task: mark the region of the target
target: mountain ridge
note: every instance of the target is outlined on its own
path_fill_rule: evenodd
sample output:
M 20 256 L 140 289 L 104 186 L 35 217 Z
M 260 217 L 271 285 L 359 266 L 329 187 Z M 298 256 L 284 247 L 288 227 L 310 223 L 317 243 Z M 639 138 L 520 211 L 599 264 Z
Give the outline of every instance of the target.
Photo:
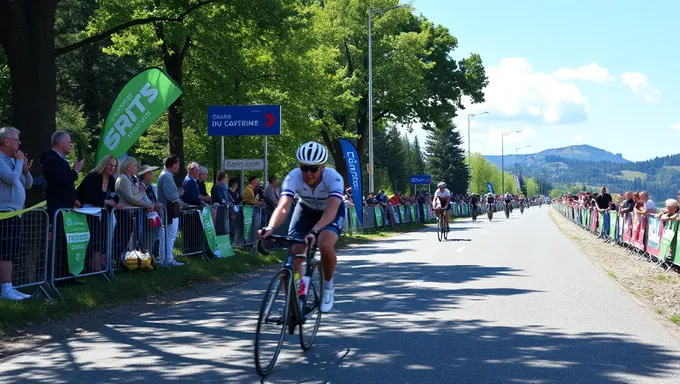
M 537 153 L 529 154 L 518 154 L 510 153 L 505 155 L 505 167 L 515 167 L 515 164 L 531 163 L 530 159 L 537 160 L 551 156 L 555 156 L 567 159 L 589 162 L 609 162 L 619 164 L 631 163 L 631 161 L 624 158 L 621 153 L 614 153 L 595 147 L 584 144 L 582 145 L 575 145 L 557 148 L 547 149 Z M 485 155 L 484 158 L 495 164 L 500 168 L 502 164 L 501 156 L 495 155 Z

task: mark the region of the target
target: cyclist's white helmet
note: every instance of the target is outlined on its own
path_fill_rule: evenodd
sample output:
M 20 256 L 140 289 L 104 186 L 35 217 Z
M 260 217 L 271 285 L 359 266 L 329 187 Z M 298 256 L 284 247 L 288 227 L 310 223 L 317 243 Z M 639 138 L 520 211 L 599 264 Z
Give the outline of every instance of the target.
M 328 152 L 326 148 L 321 144 L 314 141 L 310 141 L 300 146 L 297 151 L 296 156 L 299 163 L 307 165 L 322 165 L 326 163 L 328 158 Z
M 446 187 L 446 183 L 444 182 L 440 182 L 438 185 L 439 188 Z

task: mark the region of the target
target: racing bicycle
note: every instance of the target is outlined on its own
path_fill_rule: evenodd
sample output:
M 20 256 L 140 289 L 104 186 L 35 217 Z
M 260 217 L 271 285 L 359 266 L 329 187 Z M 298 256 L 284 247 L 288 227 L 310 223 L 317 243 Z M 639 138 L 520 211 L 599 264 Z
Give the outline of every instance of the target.
M 269 374 L 273 369 L 283 345 L 286 331 L 292 336 L 295 332 L 298 327 L 300 345 L 305 352 L 311 348 L 321 323 L 321 312 L 320 308 L 323 295 L 323 271 L 321 262 L 315 257 L 319 246 L 306 247 L 305 254 L 299 255 L 292 255 L 292 244 L 306 244 L 304 239 L 271 234 L 267 239 L 276 240 L 289 245 L 288 255 L 281 268 L 270 282 L 262 302 L 258 319 L 255 340 L 255 363 L 258 373 L 263 377 Z M 297 287 L 296 274 L 293 265 L 296 258 L 304 258 L 303 268 L 304 275 L 299 281 L 301 287 Z M 274 327 L 274 335 L 273 340 L 266 340 L 265 327 Z M 277 300 L 283 301 L 277 305 Z M 271 349 L 268 355 L 267 349 Z

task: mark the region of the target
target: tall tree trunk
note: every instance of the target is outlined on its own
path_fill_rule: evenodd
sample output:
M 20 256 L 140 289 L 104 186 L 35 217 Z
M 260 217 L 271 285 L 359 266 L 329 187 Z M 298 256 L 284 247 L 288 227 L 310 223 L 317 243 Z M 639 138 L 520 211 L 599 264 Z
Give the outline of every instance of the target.
M 40 174 L 39 156 L 50 149 L 50 138 L 56 129 L 56 74 L 54 28 L 57 0 L 23 1 L 0 0 L 0 40 L 7 56 L 11 79 L 14 126 L 21 130 L 24 141 L 22 148 L 34 162 L 31 171 L 34 176 Z M 30 205 L 43 199 L 42 193 L 34 188 L 28 192 L 26 204 Z
M 168 112 L 169 134 L 169 141 L 170 153 L 179 156 L 180 162 L 180 170 L 175 177 L 176 184 L 180 185 L 186 175 L 185 162 L 183 147 L 183 126 L 182 95 L 170 106 Z M 175 47 L 170 51 L 164 52 L 164 63 L 168 74 L 181 88 L 183 80 L 183 60 L 180 47 Z

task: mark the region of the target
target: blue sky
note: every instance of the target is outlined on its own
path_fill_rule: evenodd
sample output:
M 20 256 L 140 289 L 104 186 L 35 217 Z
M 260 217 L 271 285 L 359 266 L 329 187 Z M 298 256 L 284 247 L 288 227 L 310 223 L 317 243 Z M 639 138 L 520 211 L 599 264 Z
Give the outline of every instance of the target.
M 678 43 L 680 34 L 676 19 L 680 11 L 680 2 L 667 1 L 644 4 L 631 0 L 584 1 L 486 0 L 465 1 L 451 0 L 411 0 L 416 12 L 448 28 L 459 41 L 459 48 L 452 54 L 456 58 L 464 58 L 474 51 L 481 55 L 490 78 L 485 105 L 471 105 L 456 121 L 462 131 L 467 149 L 467 112 L 489 111 L 488 115 L 473 118 L 471 141 L 472 151 L 493 154 L 501 154 L 501 131 L 519 130 L 523 132 L 505 136 L 505 154 L 514 153 L 517 147 L 531 146 L 521 149 L 519 153 L 534 153 L 545 149 L 586 143 L 615 153 L 622 153 L 625 158 L 636 161 L 680 152 L 680 72 Z M 424 139 L 424 132 L 416 129 L 415 134 Z

